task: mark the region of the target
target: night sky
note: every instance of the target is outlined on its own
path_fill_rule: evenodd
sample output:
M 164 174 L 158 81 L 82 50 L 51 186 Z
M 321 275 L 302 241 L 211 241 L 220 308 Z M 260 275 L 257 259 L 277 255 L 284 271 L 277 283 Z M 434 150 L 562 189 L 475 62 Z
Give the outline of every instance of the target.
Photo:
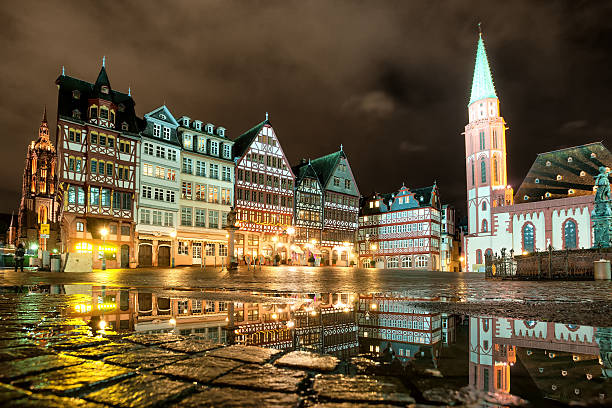
M 392 191 L 404 183 L 409 187 L 423 187 L 437 179 L 443 201 L 456 205 L 465 214 L 464 130 L 476 49 L 478 21 L 482 21 L 485 42 L 502 113 L 510 128 L 507 134 L 509 183 L 517 188 L 538 152 L 603 140 L 609 149 L 612 131 L 612 1 L 572 1 L 561 2 L 505 1 L 427 1 L 423 2 L 379 1 L 246 1 L 224 1 L 116 1 L 94 2 L 72 1 L 19 1 L 0 9 L 1 90 L 0 119 L 4 148 L 0 149 L 2 176 L 0 213 L 18 209 L 26 146 L 36 136 L 45 103 L 48 109 L 54 139 L 57 97 L 55 82 L 63 64 L 67 75 L 94 82 L 104 54 L 112 88 L 126 92 L 130 85 L 139 117 L 165 103 L 177 118 L 183 115 L 226 127 L 232 139 L 264 119 L 267 110 L 288 159 L 294 164 L 302 157 L 313 158 L 337 150 L 342 142 L 362 194 Z

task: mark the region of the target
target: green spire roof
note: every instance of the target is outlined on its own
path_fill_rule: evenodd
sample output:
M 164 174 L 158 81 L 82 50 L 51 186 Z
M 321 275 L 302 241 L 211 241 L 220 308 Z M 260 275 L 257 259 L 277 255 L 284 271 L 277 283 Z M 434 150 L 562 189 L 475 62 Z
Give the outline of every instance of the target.
M 480 33 L 477 49 L 476 62 L 475 64 L 473 80 L 469 105 L 476 101 L 486 98 L 497 98 L 485 49 L 484 41 Z

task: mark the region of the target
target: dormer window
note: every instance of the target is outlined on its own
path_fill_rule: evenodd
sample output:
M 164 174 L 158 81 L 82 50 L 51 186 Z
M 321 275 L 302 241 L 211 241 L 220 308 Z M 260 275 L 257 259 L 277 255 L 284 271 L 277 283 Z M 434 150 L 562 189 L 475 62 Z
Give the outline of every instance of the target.
M 221 137 L 225 137 L 225 128 L 221 127 L 218 127 L 217 130 L 217 135 Z
M 183 138 L 183 145 L 185 149 L 191 150 L 193 146 L 192 141 L 192 135 L 188 134 L 185 134 Z
M 540 182 L 539 178 L 536 178 L 535 181 L 536 184 L 539 184 Z
M 550 167 L 552 163 L 549 161 L 547 161 L 546 164 L 547 167 Z
M 189 127 L 190 122 L 190 118 L 186 117 L 184 117 L 183 116 L 182 121 L 183 126 L 188 127 Z
M 216 141 L 212 141 L 211 139 L 210 146 L 210 155 L 214 156 L 218 156 L 219 154 L 219 143 Z
M 594 153 L 591 153 L 590 157 L 592 158 L 596 158 L 597 157 L 596 153 L 592 152 Z
M 585 171 L 581 171 L 580 174 L 581 177 L 585 177 L 586 176 L 586 172 Z
M 114 124 L 115 122 L 115 112 L 116 111 L 112 110 L 110 112 L 110 122 Z
M 101 88 L 101 92 L 105 94 L 108 94 L 109 93 L 109 89 L 108 86 L 104 85 Z
M 573 189 L 569 189 L 568 192 L 569 195 L 571 195 L 575 194 L 575 190 Z
M 202 122 L 198 120 L 194 121 L 194 126 L 196 130 L 200 131 L 201 129 Z
M 213 134 L 213 125 L 209 123 L 210 124 L 207 124 L 205 129 L 206 133 Z
M 161 113 L 159 115 L 160 119 L 165 120 L 167 118 L 165 114 Z
M 100 109 L 100 118 L 103 119 L 108 120 L 109 118 L 109 111 L 107 107 L 103 106 L 101 106 Z
M 121 126 L 122 130 L 126 131 L 128 130 L 128 126 L 127 122 L 123 121 Z
M 558 174 L 556 177 L 556 179 L 557 181 L 561 181 L 563 179 L 562 175 Z
M 373 208 L 374 202 L 370 202 L 369 204 L 369 208 Z
M 79 98 L 80 100 L 80 91 L 78 90 L 73 90 L 72 93 L 73 98 L 78 100 Z
M 380 204 L 379 201 L 376 201 L 375 203 L 375 207 L 377 207 L 378 208 Z
M 158 137 L 158 138 L 161 137 L 161 125 L 159 124 L 154 124 L 153 129 L 153 136 Z
M 567 162 L 569 163 L 573 162 L 573 158 L 570 156 L 569 158 L 568 156 Z
M 72 112 L 72 117 L 78 119 L 80 119 L 81 115 L 80 111 L 78 109 L 74 109 Z
M 163 130 L 163 136 L 164 140 L 170 140 L 171 134 L 171 129 L 168 127 L 164 127 Z
M 526 201 L 529 200 L 529 196 L 528 195 L 524 195 L 523 199 Z
M 546 198 L 550 198 L 551 197 L 551 193 L 550 192 L 546 192 L 545 195 Z
M 92 105 L 90 108 L 90 119 L 97 119 L 98 115 L 98 109 L 96 105 Z

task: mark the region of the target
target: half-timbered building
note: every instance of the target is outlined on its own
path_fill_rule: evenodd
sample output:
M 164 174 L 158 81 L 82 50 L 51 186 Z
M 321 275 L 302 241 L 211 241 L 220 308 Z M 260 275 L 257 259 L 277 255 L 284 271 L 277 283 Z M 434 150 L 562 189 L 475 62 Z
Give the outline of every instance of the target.
M 58 192 L 57 164 L 56 149 L 50 141 L 46 110 L 40 126 L 38 139 L 28 146 L 22 186 L 22 197 L 19 210 L 17 239 L 28 248 L 33 247 L 35 243 L 41 251 L 62 250 L 59 233 L 59 223 L 61 215 L 61 197 Z M 45 231 L 40 230 L 43 225 L 47 226 Z
M 355 237 L 358 226 L 359 199 L 360 194 L 346 154 L 340 145 L 340 150 L 322 157 L 312 160 L 311 163 L 316 172 L 324 190 L 324 205 L 323 228 L 320 245 L 324 263 L 339 266 L 349 266 L 351 254 L 354 249 Z
M 177 136 L 178 123 L 165 105 L 144 115 L 146 123 L 145 127 L 141 133 L 142 137 L 138 177 L 139 195 L 136 231 L 138 236 L 138 266 L 170 266 L 173 258 L 171 255 L 176 228 L 178 209 L 180 161 L 180 150 L 181 146 Z
M 378 268 L 400 268 L 438 270 L 440 258 L 441 210 L 437 184 L 432 186 L 411 190 L 403 185 L 398 191 L 388 194 L 380 194 L 376 193 L 363 199 L 359 217 L 359 225 L 358 240 L 360 265 L 367 267 L 374 265 Z
M 312 166 L 310 160 L 303 159 L 299 165 L 293 167 L 293 172 L 296 177 L 295 182 L 295 205 L 294 220 L 295 232 L 294 243 L 300 245 L 303 252 L 302 263 L 314 257 L 316 264 L 320 264 L 321 251 L 318 248 L 322 238 L 323 224 L 323 189 L 319 180 L 316 172 Z
M 180 218 L 177 229 L 176 265 L 220 265 L 226 263 L 228 247 L 225 226 L 233 201 L 234 179 L 234 164 L 232 158 L 233 141 L 228 140 L 225 127 L 216 127 L 211 123 L 204 124 L 201 120 L 193 120 L 183 115 L 179 120 L 179 138 L 182 144 L 181 155 L 180 187 L 181 189 L 179 198 Z
M 134 107 L 135 103 L 130 94 L 112 90 L 104 64 L 96 80 L 92 83 L 68 76 L 63 73 L 55 80 L 58 87 L 58 113 L 56 142 L 58 161 L 58 174 L 63 194 L 62 240 L 68 253 L 91 253 L 93 258 L 93 268 L 100 268 L 104 257 L 108 268 L 125 267 L 136 264 L 133 238 L 134 234 L 134 206 L 136 186 L 136 176 L 139 157 L 139 133 L 143 122 L 136 117 Z
M 248 255 L 247 259 L 254 259 L 261 255 L 270 263 L 277 252 L 283 260 L 287 260 L 293 252 L 288 237 L 293 219 L 294 176 L 273 128 L 267 118 L 243 134 L 235 140 L 233 152 L 236 169 L 236 178 L 235 189 L 237 220 L 240 229 L 236 236 L 236 255 L 240 261 Z
M 435 298 L 415 298 L 402 293 L 389 293 L 387 294 L 374 294 L 360 295 L 357 310 L 357 320 L 359 328 L 359 345 L 361 353 L 378 357 L 391 359 L 393 356 L 403 362 L 412 361 L 415 357 L 427 355 L 435 362 L 439 357 L 442 337 L 441 314 L 429 311 L 414 305 L 414 301 L 426 301 L 439 300 Z

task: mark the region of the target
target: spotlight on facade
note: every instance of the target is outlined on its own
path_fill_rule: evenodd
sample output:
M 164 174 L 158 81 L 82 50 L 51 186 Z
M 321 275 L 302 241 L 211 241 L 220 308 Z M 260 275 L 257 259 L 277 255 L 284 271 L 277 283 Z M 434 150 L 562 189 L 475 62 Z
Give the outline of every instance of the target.
M 272 319 L 276 320 L 278 317 L 279 316 L 275 313 L 274 313 L 271 315 Z

